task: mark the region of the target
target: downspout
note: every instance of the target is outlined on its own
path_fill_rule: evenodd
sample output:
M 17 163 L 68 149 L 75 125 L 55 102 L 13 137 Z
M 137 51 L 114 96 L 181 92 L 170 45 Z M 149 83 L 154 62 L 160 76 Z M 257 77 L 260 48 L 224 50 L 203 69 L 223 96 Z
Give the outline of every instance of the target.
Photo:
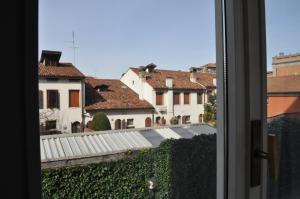
M 81 102 L 81 106 L 82 122 L 82 132 L 84 132 L 85 126 L 85 117 L 84 113 L 85 101 L 85 81 L 83 78 L 81 81 L 81 88 L 82 92 L 81 97 L 82 98 Z

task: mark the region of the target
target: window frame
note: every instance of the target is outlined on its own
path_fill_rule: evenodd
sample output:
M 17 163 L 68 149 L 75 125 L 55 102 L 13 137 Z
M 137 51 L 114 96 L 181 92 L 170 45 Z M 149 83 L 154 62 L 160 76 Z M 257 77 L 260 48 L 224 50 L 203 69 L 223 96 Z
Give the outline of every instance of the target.
M 254 1 L 248 0 L 244 1 L 228 0 L 224 4 L 224 0 L 215 0 L 216 35 L 217 57 L 218 95 L 217 99 L 218 107 L 218 118 L 224 118 L 218 121 L 218 132 L 226 132 L 217 134 L 217 199 L 232 197 L 230 199 L 244 198 L 245 194 L 249 194 L 249 189 L 245 188 L 245 182 L 238 183 L 242 178 L 248 179 L 246 172 L 239 168 L 229 180 L 227 171 L 228 165 L 228 155 L 232 155 L 234 161 L 229 163 L 236 164 L 240 162 L 244 165 L 239 150 L 233 151 L 239 153 L 228 153 L 228 140 L 232 140 L 231 148 L 240 147 L 244 142 L 245 135 L 242 133 L 240 137 L 231 137 L 232 134 L 239 135 L 237 130 L 231 127 L 230 124 L 235 118 L 228 117 L 228 106 L 235 101 L 229 96 L 236 97 L 234 93 L 239 93 L 240 101 L 236 101 L 238 106 L 234 110 L 244 106 L 244 92 L 227 92 L 239 87 L 239 83 L 244 81 L 237 76 L 243 73 L 244 65 L 239 65 L 250 51 L 246 50 L 244 35 L 257 37 L 257 34 L 250 34 L 255 31 L 259 31 L 259 36 L 265 37 L 264 5 L 264 1 Z M 11 8 L 12 12 L 11 16 L 16 18 L 17 24 L 13 23 L 9 23 L 11 27 L 8 32 L 16 32 L 17 36 L 10 34 L 12 38 L 8 47 L 14 47 L 10 53 L 13 59 L 18 54 L 22 61 L 10 63 L 15 67 L 11 67 L 16 77 L 12 77 L 19 88 L 25 91 L 20 94 L 23 98 L 17 98 L 19 103 L 23 105 L 24 110 L 20 115 L 23 119 L 24 128 L 16 131 L 10 138 L 24 138 L 14 140 L 20 140 L 20 145 L 14 149 L 17 155 L 15 159 L 19 160 L 19 172 L 15 172 L 15 166 L 10 171 L 16 178 L 11 178 L 17 183 L 11 184 L 14 189 L 21 190 L 19 194 L 23 197 L 32 198 L 41 198 L 41 188 L 39 138 L 38 130 L 39 126 L 38 107 L 38 71 L 37 67 L 33 67 L 38 59 L 38 0 L 26 1 L 20 3 L 25 7 L 15 7 L 21 2 L 13 0 L 8 3 L 7 7 Z M 259 45 L 263 52 L 266 48 L 265 43 L 265 38 L 260 38 Z M 249 20 L 255 20 L 259 17 L 259 21 L 254 23 L 243 23 Z M 265 64 L 265 51 L 263 53 L 260 62 Z M 264 91 L 266 83 L 262 76 L 262 85 Z M 243 25 L 252 26 L 253 29 L 245 29 Z M 230 76 L 234 81 L 226 84 Z M 243 110 L 236 113 L 236 117 L 241 115 Z M 253 19 L 250 18 L 244 19 L 246 15 L 251 15 Z M 266 193 L 262 193 L 260 198 L 265 198 Z M 225 57 L 228 67 L 223 64 Z M 17 47 L 22 42 L 22 49 Z M 224 55 L 225 46 L 227 50 L 226 55 Z M 264 75 L 263 67 L 260 75 Z M 236 74 L 232 71 L 237 68 Z M 14 109 L 18 111 L 19 105 Z M 253 4 L 259 2 L 259 6 Z M 222 15 L 226 12 L 226 18 Z M 222 26 L 226 23 L 226 29 Z M 225 45 L 224 36 L 227 40 Z M 224 71 L 229 73 L 225 76 Z M 19 67 L 21 70 L 14 70 Z M 267 141 L 264 136 L 264 143 Z M 230 113 L 235 113 L 231 109 Z M 242 130 L 247 129 L 243 126 Z M 14 165 L 15 161 L 10 164 Z M 226 134 L 230 132 L 231 135 Z

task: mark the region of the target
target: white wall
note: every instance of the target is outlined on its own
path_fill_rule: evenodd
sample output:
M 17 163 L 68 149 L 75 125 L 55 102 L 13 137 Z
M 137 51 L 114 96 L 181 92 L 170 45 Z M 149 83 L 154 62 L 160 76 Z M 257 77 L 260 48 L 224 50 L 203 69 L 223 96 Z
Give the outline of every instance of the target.
M 71 82 L 68 80 L 58 80 L 55 82 L 44 79 L 39 79 L 39 90 L 43 91 L 43 109 L 40 109 L 40 123 L 44 123 L 46 118 L 57 121 L 57 130 L 67 133 L 71 133 L 71 123 L 78 121 L 78 122 L 82 123 L 82 81 L 75 82 Z M 58 90 L 60 98 L 60 109 L 47 109 L 47 90 L 52 90 Z M 79 90 L 80 94 L 79 107 L 69 107 L 69 90 Z M 44 115 L 50 115 L 47 117 Z
M 132 109 L 130 110 L 99 110 L 99 112 L 101 112 L 105 113 L 110 121 L 112 130 L 113 129 L 115 129 L 115 120 L 119 119 L 121 120 L 126 119 L 124 120 L 130 119 L 134 119 L 133 124 L 135 128 L 144 128 L 145 126 L 145 119 L 148 117 L 150 117 L 152 121 L 152 110 L 150 109 Z M 87 122 L 92 120 L 93 116 L 97 111 L 89 111 L 87 115 L 88 115 L 85 119 L 86 124 Z
M 155 98 L 153 98 L 153 89 L 147 82 L 143 82 L 137 74 L 130 69 L 121 77 L 120 81 L 122 82 L 130 88 L 136 93 L 140 96 L 141 95 L 143 99 L 147 101 L 152 104 L 154 103 Z

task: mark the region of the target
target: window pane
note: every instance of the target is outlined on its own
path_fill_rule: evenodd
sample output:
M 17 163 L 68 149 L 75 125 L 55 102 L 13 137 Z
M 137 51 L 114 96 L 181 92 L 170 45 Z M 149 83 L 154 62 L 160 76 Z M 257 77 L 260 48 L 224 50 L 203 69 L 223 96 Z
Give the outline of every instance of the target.
M 300 31 L 299 21 L 300 15 L 298 10 L 300 5 L 298 0 L 278 1 L 274 1 L 266 0 L 266 25 L 267 47 L 267 64 L 267 107 L 268 135 L 276 135 L 277 155 L 277 179 L 273 179 L 271 166 L 268 175 L 268 199 L 280 199 L 278 198 L 290 199 L 299 198 L 300 192 L 300 170 L 299 163 L 300 147 L 299 143 L 300 139 L 300 52 L 300 41 L 299 37 Z
M 216 90 L 214 82 L 216 75 L 215 52 L 215 16 L 214 0 L 191 0 L 187 1 L 159 0 L 144 1 L 134 0 L 118 1 L 114 0 L 106 1 L 89 0 L 88 3 L 83 1 L 39 1 L 39 89 L 44 91 L 44 109 L 40 109 L 40 124 L 49 130 L 40 134 L 41 152 L 43 198 L 190 198 L 216 199 L 216 122 L 215 102 L 203 102 L 207 90 Z M 70 41 L 69 49 L 63 41 Z M 152 190 L 150 180 L 156 187 Z

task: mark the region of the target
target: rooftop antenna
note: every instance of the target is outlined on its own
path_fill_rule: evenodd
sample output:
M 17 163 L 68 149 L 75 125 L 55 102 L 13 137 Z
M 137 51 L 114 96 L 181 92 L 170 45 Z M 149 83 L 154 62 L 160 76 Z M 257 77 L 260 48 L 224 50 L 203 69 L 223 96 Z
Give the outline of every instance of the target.
M 72 41 L 68 41 L 72 43 L 72 47 L 70 48 L 73 48 L 73 62 L 76 67 L 76 48 L 80 48 L 77 46 L 76 47 L 75 38 L 75 34 L 73 30 L 72 33 Z

